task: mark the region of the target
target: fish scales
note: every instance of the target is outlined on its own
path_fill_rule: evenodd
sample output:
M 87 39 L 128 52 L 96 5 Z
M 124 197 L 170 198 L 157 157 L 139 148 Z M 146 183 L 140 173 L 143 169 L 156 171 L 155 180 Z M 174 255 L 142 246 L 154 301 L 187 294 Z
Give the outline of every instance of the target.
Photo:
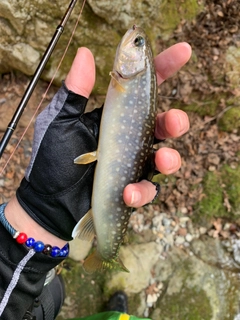
M 156 114 L 157 94 L 157 84 L 151 48 L 146 35 L 141 28 L 135 26 L 126 33 L 118 47 L 110 82 L 104 106 L 100 130 L 98 149 L 96 153 L 97 163 L 94 178 L 92 202 L 92 212 L 93 228 L 97 238 L 97 253 L 87 258 L 84 264 L 86 270 L 91 272 L 95 269 L 117 268 L 127 271 L 118 257 L 119 248 L 126 232 L 131 210 L 123 201 L 123 191 L 127 184 L 139 181 L 143 173 L 145 165 L 153 151 L 153 144 Z M 84 155 L 79 157 L 81 162 L 86 159 Z M 81 231 L 77 233 L 84 238 L 84 232 Z M 136 45 L 137 41 L 141 41 L 140 46 Z M 82 227 L 84 230 L 84 222 Z

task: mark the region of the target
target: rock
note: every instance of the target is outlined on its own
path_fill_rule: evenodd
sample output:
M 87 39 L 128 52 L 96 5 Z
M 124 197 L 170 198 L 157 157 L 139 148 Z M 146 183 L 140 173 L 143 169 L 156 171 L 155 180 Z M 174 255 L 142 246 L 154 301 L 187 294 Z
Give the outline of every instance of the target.
M 234 273 L 222 268 L 221 264 L 213 265 L 205 262 L 194 255 L 189 255 L 179 248 L 175 247 L 168 254 L 168 258 L 163 261 L 159 261 L 154 268 L 154 273 L 156 281 L 163 282 L 165 286 L 161 295 L 161 299 L 157 300 L 155 308 L 149 316 L 152 320 L 157 320 L 176 319 L 180 320 L 191 319 L 210 319 L 214 320 L 233 319 L 238 312 L 238 295 L 239 287 L 237 279 L 238 277 L 238 272 Z M 218 256 L 218 250 L 220 250 L 220 256 L 222 255 L 221 246 L 217 239 L 211 241 L 202 242 L 201 248 L 209 255 L 213 255 Z
M 183 236 L 177 236 L 175 240 L 175 245 L 177 245 L 177 246 L 182 244 L 186 241 L 185 240 Z
M 69 242 L 70 246 L 70 250 L 69 257 L 75 261 L 80 261 L 84 259 L 88 254 L 92 246 L 92 243 L 88 241 L 84 241 L 80 239 L 77 238 Z
M 162 220 L 163 227 L 164 226 L 170 226 L 172 221 L 171 219 L 167 218 L 164 217 Z
M 206 234 L 207 232 L 207 228 L 203 227 L 200 227 L 199 230 L 200 234 Z
M 125 246 L 121 247 L 120 256 L 125 266 L 129 269 L 130 273 L 119 272 L 114 274 L 114 275 L 104 286 L 110 290 L 113 288 L 124 289 L 128 294 L 137 293 L 146 288 L 149 284 L 151 277 L 151 271 L 159 259 L 159 256 L 162 251 L 162 246 L 154 242 L 144 244 L 136 245 Z
M 185 238 L 187 242 L 191 242 L 193 238 L 193 236 L 192 235 L 188 233 Z
M 186 236 L 187 232 L 187 229 L 186 228 L 182 228 L 180 227 L 178 231 L 178 235 L 182 236 Z
M 207 264 L 214 266 L 219 267 L 235 272 L 239 272 L 240 270 L 240 266 L 235 260 L 231 252 L 226 252 L 226 251 L 221 242 L 219 239 L 216 239 L 210 238 L 206 236 L 202 236 L 201 239 L 197 239 L 191 242 L 191 249 L 195 256 L 206 263 Z M 235 249 L 236 247 L 236 257 L 237 255 L 238 249 L 238 245 L 236 244 Z
M 200 8 L 197 4 L 193 6 L 192 0 L 184 1 L 183 10 L 174 10 L 175 14 L 169 26 L 171 8 L 175 6 L 175 1 L 168 6 L 162 5 L 162 1 L 157 0 L 135 1 L 104 1 L 88 0 L 84 6 L 81 17 L 70 47 L 55 80 L 55 84 L 60 84 L 60 80 L 64 79 L 79 46 L 86 46 L 94 53 L 97 71 L 97 79 L 95 91 L 100 94 L 105 93 L 110 79 L 108 74 L 111 70 L 118 42 L 129 27 L 134 24 L 141 25 L 147 32 L 153 46 L 155 48 L 156 39 L 163 34 L 169 35 L 182 19 L 186 20 L 194 17 Z M 0 5 L 0 73 L 5 73 L 15 69 L 29 75 L 33 74 L 42 56 L 70 3 L 70 0 L 62 0 L 60 6 L 58 2 L 45 0 L 27 0 L 23 1 L 15 0 L 1 0 Z M 75 7 L 62 35 L 42 76 L 46 80 L 50 80 L 54 73 L 62 56 L 77 20 L 77 16 L 80 10 L 79 2 Z

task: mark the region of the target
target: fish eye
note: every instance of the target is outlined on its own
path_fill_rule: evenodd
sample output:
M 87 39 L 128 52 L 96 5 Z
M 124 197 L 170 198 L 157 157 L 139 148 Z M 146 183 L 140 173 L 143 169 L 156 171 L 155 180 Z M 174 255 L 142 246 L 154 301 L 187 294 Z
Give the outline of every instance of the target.
M 141 36 L 139 36 L 135 38 L 134 43 L 137 47 L 142 47 L 145 43 L 145 41 L 143 37 Z

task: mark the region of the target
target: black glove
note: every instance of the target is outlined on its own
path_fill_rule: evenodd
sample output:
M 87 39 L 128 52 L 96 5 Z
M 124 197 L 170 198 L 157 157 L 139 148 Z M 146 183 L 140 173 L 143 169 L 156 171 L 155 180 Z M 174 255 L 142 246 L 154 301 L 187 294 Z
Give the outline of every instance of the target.
M 95 163 L 87 165 L 81 166 L 74 164 L 74 159 L 81 154 L 96 150 L 102 109 L 95 109 L 92 113 L 84 113 L 88 99 L 69 91 L 64 83 L 49 105 L 36 119 L 32 156 L 29 166 L 17 192 L 17 197 L 20 204 L 33 219 L 44 228 L 61 239 L 68 241 L 72 239 L 71 234 L 74 227 L 84 214 L 89 210 L 91 203 L 91 196 Z

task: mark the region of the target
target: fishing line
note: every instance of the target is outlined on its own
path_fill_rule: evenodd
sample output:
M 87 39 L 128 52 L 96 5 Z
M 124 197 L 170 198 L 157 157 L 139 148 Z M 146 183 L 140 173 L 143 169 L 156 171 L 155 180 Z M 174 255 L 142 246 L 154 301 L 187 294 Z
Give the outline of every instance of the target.
M 86 0 L 83 0 L 83 2 L 74 27 L 64 52 L 60 60 L 52 78 L 51 79 L 47 88 L 43 95 L 41 100 L 35 111 L 26 128 L 20 138 L 13 151 L 10 155 L 2 169 L 0 173 L 2 175 L 17 149 L 23 138 L 30 126 L 36 116 L 38 112 L 38 111 L 42 105 L 43 101 L 44 101 L 47 94 L 55 78 L 57 73 L 58 72 L 63 61 L 65 57 L 71 43 L 74 35 L 76 31 L 78 25 L 83 11 L 84 5 L 85 7 Z

